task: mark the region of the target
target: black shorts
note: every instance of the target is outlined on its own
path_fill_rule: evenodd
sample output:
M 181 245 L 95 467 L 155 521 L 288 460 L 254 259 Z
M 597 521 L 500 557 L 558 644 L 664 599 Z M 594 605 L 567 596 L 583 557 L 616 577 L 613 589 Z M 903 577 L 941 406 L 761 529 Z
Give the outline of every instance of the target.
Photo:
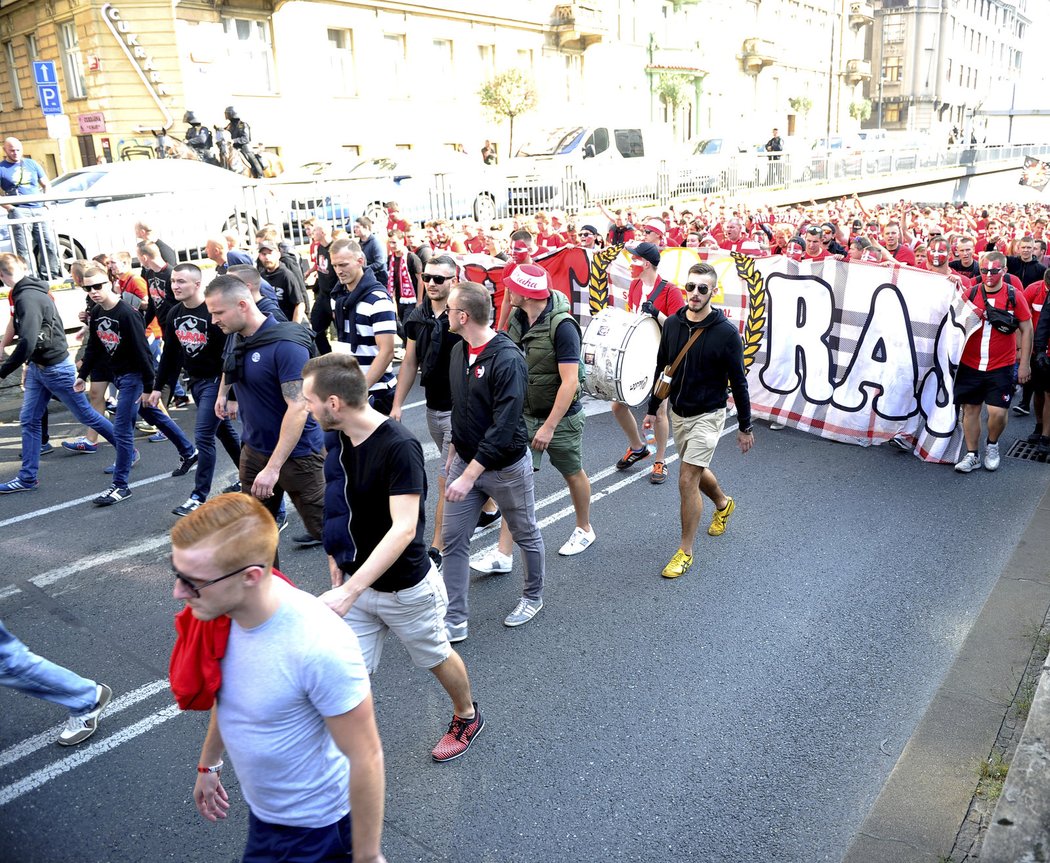
M 977 405 L 982 404 L 1003 409 L 1008 408 L 1014 391 L 1014 367 L 1011 365 L 988 371 L 981 371 L 965 365 L 960 365 L 955 379 L 954 390 L 954 400 L 957 405 Z

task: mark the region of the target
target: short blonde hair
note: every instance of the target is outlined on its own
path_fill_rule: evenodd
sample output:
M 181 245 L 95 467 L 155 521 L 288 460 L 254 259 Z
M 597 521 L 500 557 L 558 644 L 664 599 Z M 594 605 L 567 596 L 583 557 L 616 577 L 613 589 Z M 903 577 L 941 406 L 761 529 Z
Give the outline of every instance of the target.
M 223 572 L 234 569 L 239 565 L 264 564 L 269 571 L 274 562 L 278 541 L 278 530 L 273 515 L 254 497 L 240 493 L 226 493 L 210 499 L 189 515 L 179 520 L 171 530 L 171 541 L 174 548 L 186 549 L 202 546 L 211 547 L 216 568 Z

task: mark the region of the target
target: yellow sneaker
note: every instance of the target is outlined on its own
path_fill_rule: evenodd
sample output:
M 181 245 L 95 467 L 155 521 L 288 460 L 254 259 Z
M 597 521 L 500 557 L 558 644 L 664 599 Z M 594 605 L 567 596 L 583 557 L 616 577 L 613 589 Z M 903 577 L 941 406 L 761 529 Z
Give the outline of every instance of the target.
M 720 510 L 716 510 L 708 530 L 709 536 L 719 536 L 725 533 L 729 518 L 735 509 L 735 503 L 732 497 L 728 497 L 726 506 Z
M 675 553 L 671 560 L 662 570 L 661 575 L 666 578 L 676 578 L 686 573 L 692 565 L 693 561 L 692 556 L 679 549 Z

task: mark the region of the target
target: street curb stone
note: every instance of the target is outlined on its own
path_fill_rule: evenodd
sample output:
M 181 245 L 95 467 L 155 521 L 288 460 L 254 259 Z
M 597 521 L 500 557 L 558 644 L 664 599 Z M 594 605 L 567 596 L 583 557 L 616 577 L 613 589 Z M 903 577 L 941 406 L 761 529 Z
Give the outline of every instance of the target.
M 936 863 L 949 853 L 970 805 L 978 779 L 977 766 L 988 757 L 1032 651 L 1030 632 L 1041 624 L 1050 606 L 1050 582 L 1045 554 L 1045 537 L 1050 534 L 1050 490 L 1044 495 L 946 675 L 843 858 L 844 863 Z

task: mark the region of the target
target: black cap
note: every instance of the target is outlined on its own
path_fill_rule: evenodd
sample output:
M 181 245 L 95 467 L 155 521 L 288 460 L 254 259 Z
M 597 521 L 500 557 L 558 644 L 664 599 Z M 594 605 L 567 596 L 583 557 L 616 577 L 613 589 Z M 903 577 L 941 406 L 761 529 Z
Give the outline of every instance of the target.
M 648 262 L 655 268 L 659 266 L 661 257 L 659 248 L 654 244 L 646 242 L 639 242 L 627 248 L 628 254 L 634 257 L 640 258 Z

